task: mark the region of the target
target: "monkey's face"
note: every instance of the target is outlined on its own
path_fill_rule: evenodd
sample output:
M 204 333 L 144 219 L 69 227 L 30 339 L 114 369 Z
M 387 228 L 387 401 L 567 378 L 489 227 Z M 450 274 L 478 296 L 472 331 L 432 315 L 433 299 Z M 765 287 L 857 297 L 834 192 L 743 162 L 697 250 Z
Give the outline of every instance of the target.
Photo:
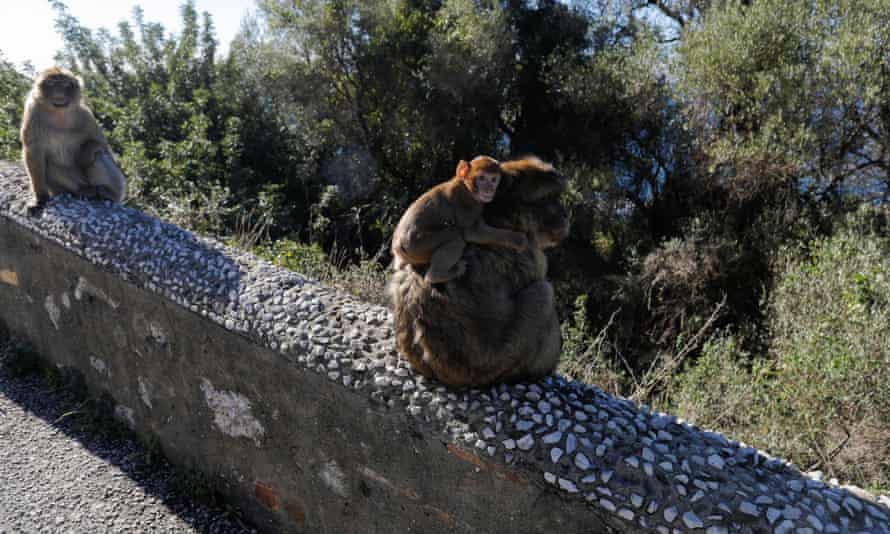
M 569 213 L 560 199 L 566 188 L 566 178 L 550 165 L 532 157 L 504 163 L 504 174 L 507 178 L 505 184 L 495 202 L 486 207 L 485 217 L 488 224 L 496 224 L 492 221 L 508 221 L 511 229 L 534 233 L 538 244 L 541 248 L 553 247 L 568 237 L 571 223 Z
M 500 173 L 481 172 L 470 176 L 468 186 L 474 197 L 479 203 L 487 203 L 492 201 L 495 197 L 500 179 Z
M 40 97 L 43 101 L 47 102 L 57 108 L 62 108 L 66 107 L 79 96 L 80 89 L 78 81 L 70 76 L 64 75 L 51 75 L 40 82 L 38 86 Z
M 549 248 L 557 245 L 569 236 L 570 228 L 570 219 L 567 211 L 560 201 L 558 197 L 547 197 L 536 202 L 531 206 L 531 211 L 534 215 L 533 219 L 536 224 L 536 232 L 541 248 Z

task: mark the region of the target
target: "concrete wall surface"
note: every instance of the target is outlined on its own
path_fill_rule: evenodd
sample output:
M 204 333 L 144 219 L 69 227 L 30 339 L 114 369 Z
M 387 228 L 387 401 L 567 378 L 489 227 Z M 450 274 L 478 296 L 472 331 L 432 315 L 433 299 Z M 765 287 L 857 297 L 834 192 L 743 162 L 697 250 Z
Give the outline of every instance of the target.
M 890 532 L 890 510 L 864 492 L 811 479 L 780 459 L 587 385 L 552 376 L 536 383 L 454 391 L 416 375 L 395 352 L 389 313 L 220 243 L 199 237 L 131 208 L 64 197 L 54 198 L 38 216 L 26 217 L 27 177 L 19 165 L 0 162 L 0 325 L 31 341 L 50 362 L 82 376 L 92 393 L 112 396 L 116 415 L 138 433 L 157 442 L 173 463 L 202 471 L 264 532 L 388 533 L 393 532 L 690 532 L 712 534 L 735 532 Z

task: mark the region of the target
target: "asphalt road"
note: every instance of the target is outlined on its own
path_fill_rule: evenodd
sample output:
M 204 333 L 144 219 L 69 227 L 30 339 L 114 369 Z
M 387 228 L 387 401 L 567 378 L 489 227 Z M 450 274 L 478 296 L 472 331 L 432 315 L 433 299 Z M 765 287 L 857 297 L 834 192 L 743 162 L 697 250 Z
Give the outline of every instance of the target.
M 213 497 L 207 484 L 198 477 L 174 470 L 156 451 L 142 445 L 117 422 L 102 415 L 94 399 L 86 399 L 63 387 L 54 386 L 45 373 L 25 373 L 10 366 L 11 355 L 0 347 L 0 534 L 37 533 L 241 533 L 252 532 L 251 528 Z

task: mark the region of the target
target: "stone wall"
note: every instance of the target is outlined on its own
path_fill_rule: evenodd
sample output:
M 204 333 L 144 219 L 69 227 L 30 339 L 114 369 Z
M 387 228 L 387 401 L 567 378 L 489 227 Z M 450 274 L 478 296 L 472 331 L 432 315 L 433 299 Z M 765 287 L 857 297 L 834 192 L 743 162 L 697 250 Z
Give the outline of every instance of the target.
M 834 486 L 806 477 L 784 461 L 672 417 L 606 394 L 595 387 L 553 376 L 537 383 L 454 391 L 415 375 L 395 353 L 389 313 L 212 240 L 203 239 L 130 208 L 63 197 L 53 199 L 38 217 L 25 217 L 26 178 L 20 166 L 0 162 L 0 324 L 28 340 L 55 365 L 81 375 L 92 392 L 113 397 L 117 416 L 142 436 L 157 441 L 173 463 L 202 471 L 262 530 L 270 532 L 550 532 L 702 532 L 890 532 L 890 511 L 861 490 Z

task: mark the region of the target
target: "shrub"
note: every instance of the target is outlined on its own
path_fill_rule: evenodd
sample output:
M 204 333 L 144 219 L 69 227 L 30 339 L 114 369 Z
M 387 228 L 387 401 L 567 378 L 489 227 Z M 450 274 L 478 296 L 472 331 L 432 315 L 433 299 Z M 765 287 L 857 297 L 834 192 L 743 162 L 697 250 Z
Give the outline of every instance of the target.
M 621 358 L 620 352 L 613 339 L 614 335 L 613 322 L 619 311 L 614 312 L 610 321 L 597 334 L 592 330 L 587 315 L 587 295 L 581 295 L 575 300 L 573 318 L 569 321 L 564 321 L 561 327 L 563 342 L 559 371 L 570 378 L 597 385 L 604 390 L 614 394 L 621 394 L 629 377 L 617 366 L 616 360 Z
M 702 426 L 715 428 L 796 462 L 804 470 L 819 469 L 841 480 L 872 487 L 890 488 L 890 241 L 872 228 L 877 218 L 861 215 L 850 219 L 834 236 L 812 240 L 806 252 L 788 253 L 777 263 L 777 282 L 765 305 L 768 313 L 768 351 L 755 357 L 740 349 L 740 338 L 725 334 L 712 337 L 705 345 L 700 359 L 677 380 L 669 398 L 673 408 Z
M 776 378 L 770 393 L 773 398 L 769 412 L 772 433 L 782 437 L 782 449 L 809 464 L 850 479 L 890 486 L 890 254 L 890 240 L 864 228 L 862 216 L 852 220 L 834 236 L 812 242 L 810 258 L 789 260 L 769 302 L 772 341 L 771 352 L 776 363 Z
M 752 360 L 751 355 L 740 349 L 743 344 L 738 336 L 725 332 L 719 332 L 705 342 L 700 356 L 696 363 L 678 377 L 671 395 L 672 409 L 703 427 L 718 429 L 729 432 L 733 437 L 747 441 L 764 443 L 758 436 L 760 416 L 753 408 L 763 399 L 765 392 L 765 381 L 769 376 L 768 362 Z

